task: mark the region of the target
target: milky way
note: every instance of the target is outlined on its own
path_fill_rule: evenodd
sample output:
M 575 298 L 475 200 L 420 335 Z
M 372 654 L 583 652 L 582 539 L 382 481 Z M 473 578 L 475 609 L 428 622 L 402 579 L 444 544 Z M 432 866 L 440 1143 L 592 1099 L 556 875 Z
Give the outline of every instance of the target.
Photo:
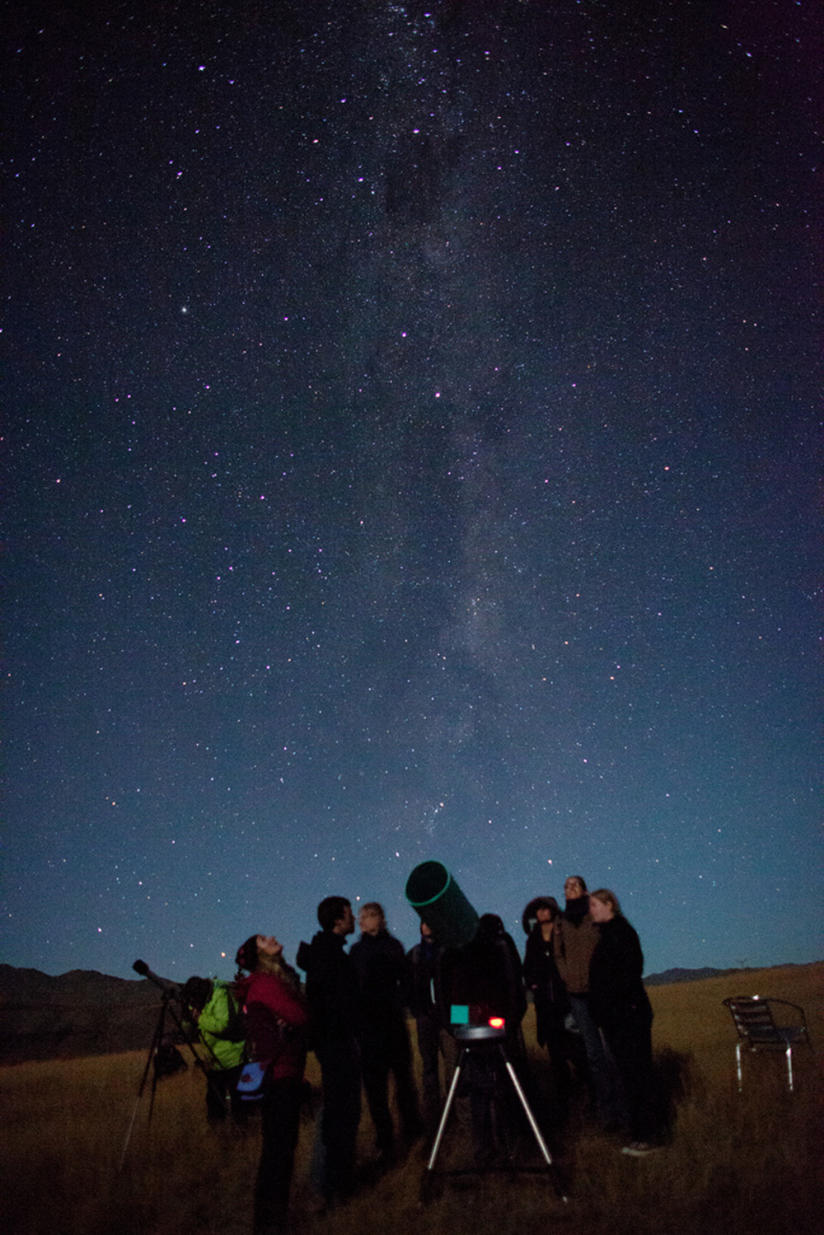
M 402 894 L 409 871 L 428 857 L 444 861 L 479 912 L 498 911 L 520 944 L 520 910 L 535 894 L 561 895 L 568 872 L 614 889 L 645 944 L 646 967 L 761 964 L 819 959 L 815 451 L 820 391 L 814 236 L 820 54 L 813 6 L 742 2 L 729 11 L 687 1 L 626 6 L 531 0 L 423 3 L 292 0 L 269 6 L 164 4 L 160 12 L 127 1 L 123 6 L 26 6 L 10 17 L 4 78 L 9 104 L 6 342 L 6 961 L 53 972 L 90 967 L 127 977 L 137 955 L 170 976 L 230 972 L 235 948 L 253 929 L 279 933 L 291 957 L 327 893 L 384 901 L 392 931 L 411 945 L 418 925 Z

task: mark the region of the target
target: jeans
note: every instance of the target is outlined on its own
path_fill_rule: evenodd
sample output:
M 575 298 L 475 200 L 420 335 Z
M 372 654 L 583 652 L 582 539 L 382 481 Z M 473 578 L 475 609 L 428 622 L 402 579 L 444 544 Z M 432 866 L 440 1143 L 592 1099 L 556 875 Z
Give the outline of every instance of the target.
M 593 1017 L 587 995 L 577 995 L 570 993 L 569 998 L 573 1017 L 583 1039 L 598 1114 L 603 1123 L 627 1125 L 629 1121 L 625 1103 L 622 1098 L 619 1079 L 614 1062 L 605 1045 L 600 1031 Z

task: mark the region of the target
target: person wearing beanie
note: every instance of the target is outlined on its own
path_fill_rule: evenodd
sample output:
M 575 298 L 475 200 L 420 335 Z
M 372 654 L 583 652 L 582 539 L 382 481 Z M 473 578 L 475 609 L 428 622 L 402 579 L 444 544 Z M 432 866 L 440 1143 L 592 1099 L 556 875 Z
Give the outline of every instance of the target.
M 245 1028 L 231 983 L 216 979 L 207 979 L 195 975 L 189 978 L 181 990 L 181 1000 L 186 1020 L 193 1031 L 193 1035 L 206 1047 L 203 1068 L 206 1078 L 206 1098 L 207 1120 L 214 1125 L 226 1121 L 228 1104 L 234 1121 L 244 1123 L 247 1112 L 236 1091 L 245 1052 Z
M 266 1076 L 262 1102 L 262 1147 L 254 1194 L 254 1235 L 279 1235 L 287 1229 L 289 1196 L 295 1149 L 297 1142 L 307 1037 L 308 1013 L 296 972 L 283 960 L 283 947 L 275 937 L 256 934 L 246 940 L 237 951 L 236 961 L 239 972 L 236 988 L 246 1019 L 248 1051 L 252 1059 L 265 1066 Z

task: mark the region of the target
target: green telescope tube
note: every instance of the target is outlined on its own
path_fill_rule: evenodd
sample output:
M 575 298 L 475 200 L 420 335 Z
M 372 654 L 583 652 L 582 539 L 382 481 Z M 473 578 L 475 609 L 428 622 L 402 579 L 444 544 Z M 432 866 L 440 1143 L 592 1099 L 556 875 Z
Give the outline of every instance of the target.
M 405 890 L 407 900 L 420 917 L 432 930 L 438 943 L 446 947 L 460 947 L 470 942 L 477 930 L 479 919 L 475 910 L 466 898 L 445 866 L 440 861 L 430 860 L 417 865 L 408 877 Z

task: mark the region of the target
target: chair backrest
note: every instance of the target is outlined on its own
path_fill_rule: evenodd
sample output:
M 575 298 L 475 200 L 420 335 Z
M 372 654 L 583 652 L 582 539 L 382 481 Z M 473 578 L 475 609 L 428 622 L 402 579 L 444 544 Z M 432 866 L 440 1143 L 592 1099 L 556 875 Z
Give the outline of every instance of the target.
M 801 1007 L 786 1000 L 755 996 L 734 996 L 721 1001 L 730 1011 L 740 1038 L 754 1046 L 772 1043 L 785 1044 L 789 1041 L 809 1041 L 804 1012 Z

